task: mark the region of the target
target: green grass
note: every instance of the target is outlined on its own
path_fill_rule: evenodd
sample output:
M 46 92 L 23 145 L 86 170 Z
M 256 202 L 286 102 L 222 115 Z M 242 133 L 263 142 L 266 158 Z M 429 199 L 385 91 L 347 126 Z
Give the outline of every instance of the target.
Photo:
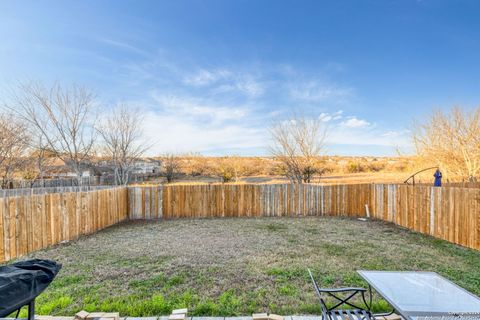
M 89 311 L 118 311 L 123 316 L 145 316 L 169 314 L 172 309 L 188 307 L 192 315 L 234 316 L 262 312 L 285 314 L 316 314 L 320 312 L 306 269 L 311 267 L 321 285 L 327 287 L 352 286 L 367 286 L 357 273 L 357 269 L 391 270 L 424 270 L 435 271 L 476 294 L 480 294 L 480 253 L 378 221 L 361 222 L 357 220 L 343 218 L 304 218 L 216 219 L 126 223 L 78 240 L 34 253 L 30 257 L 49 258 L 63 263 L 62 270 L 50 287 L 37 300 L 37 314 L 72 315 L 82 309 Z M 390 308 L 377 294 L 374 298 L 374 311 L 384 311 Z

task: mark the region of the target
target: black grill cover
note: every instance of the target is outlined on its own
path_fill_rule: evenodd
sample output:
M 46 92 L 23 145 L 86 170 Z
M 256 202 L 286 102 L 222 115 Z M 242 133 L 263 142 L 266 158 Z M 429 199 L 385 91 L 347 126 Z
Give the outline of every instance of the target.
M 33 259 L 31 260 L 21 261 L 0 267 L 0 317 L 4 317 L 8 315 L 36 298 L 53 280 L 61 268 L 60 264 L 50 260 Z

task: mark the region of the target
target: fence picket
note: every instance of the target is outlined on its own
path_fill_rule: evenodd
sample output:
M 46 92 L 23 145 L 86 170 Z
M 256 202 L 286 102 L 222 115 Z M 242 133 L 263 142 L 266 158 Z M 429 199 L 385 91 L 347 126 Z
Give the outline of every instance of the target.
M 127 189 L 123 187 L 106 190 L 96 190 L 77 193 L 73 192 L 61 194 L 55 193 L 47 193 L 0 198 L 0 262 L 8 261 L 19 257 L 28 253 L 60 242 L 74 239 L 82 235 L 90 233 L 128 218 L 127 205 L 118 202 L 126 202 Z M 104 197 L 103 206 L 98 206 L 96 202 L 100 195 Z M 103 223 L 94 222 L 99 218 L 103 219 Z

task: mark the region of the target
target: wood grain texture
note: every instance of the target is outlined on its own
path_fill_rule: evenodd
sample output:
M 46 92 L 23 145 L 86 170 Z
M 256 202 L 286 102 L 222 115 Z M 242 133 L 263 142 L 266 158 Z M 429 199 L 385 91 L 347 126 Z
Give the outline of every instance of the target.
M 30 252 L 44 248 L 64 241 L 68 241 L 118 223 L 128 218 L 128 193 L 125 187 L 114 188 L 82 192 L 76 192 L 44 194 L 37 194 L 15 197 L 0 198 L 0 262 L 8 261 L 22 256 Z

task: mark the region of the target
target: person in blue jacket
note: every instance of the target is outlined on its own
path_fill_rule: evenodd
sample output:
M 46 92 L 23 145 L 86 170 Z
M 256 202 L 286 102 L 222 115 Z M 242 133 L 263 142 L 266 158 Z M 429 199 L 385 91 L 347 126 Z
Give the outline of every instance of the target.
M 435 187 L 441 187 L 441 183 L 442 175 L 441 171 L 438 169 L 437 169 L 434 174 L 435 179 L 434 184 Z

